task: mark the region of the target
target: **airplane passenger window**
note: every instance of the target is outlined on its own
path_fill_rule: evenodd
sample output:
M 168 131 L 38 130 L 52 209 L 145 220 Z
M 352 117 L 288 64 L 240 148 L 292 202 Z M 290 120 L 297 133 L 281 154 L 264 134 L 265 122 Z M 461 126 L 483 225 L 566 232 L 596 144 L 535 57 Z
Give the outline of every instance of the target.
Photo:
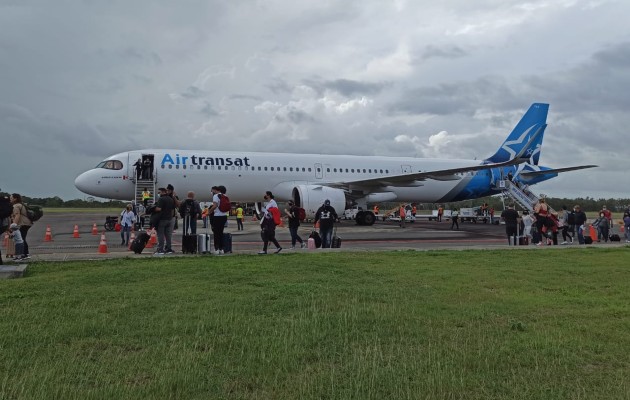
M 363 169 L 363 173 L 366 173 L 366 169 Z
M 381 175 L 383 172 L 382 168 L 380 171 Z
M 176 169 L 179 169 L 179 165 L 176 165 Z
M 287 168 L 285 167 L 282 168 L 284 169 L 282 170 L 287 171 Z
M 218 170 L 221 170 L 221 166 L 217 166 Z
M 207 170 L 208 168 L 207 164 L 206 166 L 205 164 L 204 169 Z
M 351 169 L 351 172 L 354 173 L 356 171 L 353 169 Z
M 183 169 L 187 169 L 187 165 L 183 165 L 182 167 Z
M 309 172 L 313 171 L 312 170 L 309 166 L 308 171 Z
M 270 167 L 270 170 L 273 171 L 274 171 L 274 167 Z
M 305 167 L 302 167 L 302 172 L 306 172 L 306 171 Z M 309 170 L 310 172 L 310 169 Z
M 327 168 L 327 172 L 330 173 L 330 168 Z
M 164 163 L 163 165 L 162 163 L 161 168 L 164 169 L 165 167 Z
M 281 171 L 281 168 L 279 167 L 277 167 L 277 171 Z
M 170 169 L 172 169 L 173 165 L 171 164 L 169 164 L 168 167 Z
M 268 169 L 268 167 L 264 167 L 264 171 L 267 171 Z
M 367 172 L 372 173 L 372 170 L 370 169 L 367 170 L 369 171 Z
M 291 173 L 293 171 L 293 167 L 291 167 L 289 169 Z

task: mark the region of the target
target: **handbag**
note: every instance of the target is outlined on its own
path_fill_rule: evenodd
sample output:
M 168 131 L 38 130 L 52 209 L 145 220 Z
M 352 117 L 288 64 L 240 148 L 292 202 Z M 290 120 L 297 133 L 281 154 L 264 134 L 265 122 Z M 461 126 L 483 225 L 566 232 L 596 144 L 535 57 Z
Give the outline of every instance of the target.
M 120 223 L 116 223 L 115 226 L 115 228 L 114 226 L 116 232 L 120 232 L 122 228 L 121 224 Z

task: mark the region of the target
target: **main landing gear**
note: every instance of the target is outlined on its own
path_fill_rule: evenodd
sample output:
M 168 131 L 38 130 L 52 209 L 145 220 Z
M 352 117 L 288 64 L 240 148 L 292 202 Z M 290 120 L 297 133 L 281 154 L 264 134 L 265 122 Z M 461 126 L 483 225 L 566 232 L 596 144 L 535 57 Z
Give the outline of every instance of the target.
M 356 215 L 355 219 L 357 224 L 360 225 L 365 225 L 370 226 L 374 224 L 376 220 L 376 217 L 373 212 L 369 211 L 359 211 Z

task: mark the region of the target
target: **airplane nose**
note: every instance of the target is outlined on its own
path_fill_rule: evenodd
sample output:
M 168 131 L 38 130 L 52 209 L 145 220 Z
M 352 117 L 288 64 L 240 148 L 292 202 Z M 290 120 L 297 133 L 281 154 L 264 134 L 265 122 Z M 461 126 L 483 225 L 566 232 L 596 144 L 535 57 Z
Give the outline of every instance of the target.
M 88 176 L 88 172 L 85 172 L 81 174 L 75 179 L 75 187 L 80 191 L 84 193 L 90 194 L 88 190 L 89 185 Z

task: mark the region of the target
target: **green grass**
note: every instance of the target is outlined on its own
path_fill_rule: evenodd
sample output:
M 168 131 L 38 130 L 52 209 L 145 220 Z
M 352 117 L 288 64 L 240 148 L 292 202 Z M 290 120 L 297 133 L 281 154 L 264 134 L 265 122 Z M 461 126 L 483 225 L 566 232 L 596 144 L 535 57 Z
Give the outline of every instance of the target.
M 627 248 L 554 250 L 386 252 L 215 257 L 113 260 L 109 261 L 30 264 L 27 278 L 0 282 L 0 399 L 11 399 L 405 399 L 627 399 L 630 393 L 630 275 Z

